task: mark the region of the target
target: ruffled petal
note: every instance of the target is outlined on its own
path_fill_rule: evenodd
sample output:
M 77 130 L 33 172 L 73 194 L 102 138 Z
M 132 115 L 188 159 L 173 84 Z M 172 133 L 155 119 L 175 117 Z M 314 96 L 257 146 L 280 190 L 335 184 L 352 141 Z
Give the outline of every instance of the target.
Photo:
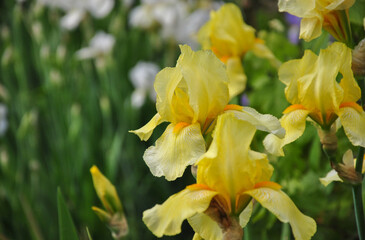
M 359 111 L 351 107 L 344 107 L 339 109 L 339 116 L 340 120 L 345 132 L 351 143 L 355 146 L 360 146 L 365 147 L 365 112 L 363 111 Z
M 142 140 L 140 141 L 147 141 L 150 137 L 152 135 L 153 131 L 160 123 L 164 122 L 164 121 L 159 114 L 158 112 L 146 125 L 141 128 L 137 130 L 128 131 L 135 134 Z
M 317 56 L 311 50 L 306 50 L 302 58 L 300 59 L 291 60 L 282 64 L 278 71 L 279 79 L 287 86 L 285 90 L 285 94 L 288 101 L 292 104 L 300 104 L 298 93 L 298 87 L 297 80 L 303 76 L 315 70 L 315 64 L 317 60 Z
M 193 123 L 197 121 L 204 123 L 207 118 L 213 118 L 220 114 L 229 101 L 228 78 L 227 72 L 223 63 L 210 51 L 200 51 L 194 52 L 188 45 L 180 46 L 181 52 L 176 68 L 178 68 L 182 74 L 183 78 L 186 83 L 186 91 L 188 95 L 189 103 L 194 113 Z
M 226 63 L 228 76 L 229 78 L 229 84 L 228 84 L 230 99 L 231 99 L 239 94 L 243 92 L 246 86 L 247 78 L 244 72 L 240 58 L 229 58 Z
M 158 73 L 155 80 L 154 85 L 155 90 L 157 95 L 156 100 L 156 107 L 158 112 L 164 120 L 175 123 L 180 122 L 191 122 L 194 116 L 194 112 L 189 104 L 189 99 L 188 95 L 181 71 L 177 67 L 173 68 L 165 68 Z
M 287 222 L 291 225 L 292 229 L 295 239 L 300 240 L 309 240 L 315 234 L 316 230 L 316 225 L 315 221 L 311 218 L 301 213 L 289 197 L 283 192 L 279 190 L 274 190 L 270 188 L 260 188 L 244 192 L 257 200 L 262 206 L 266 208 L 270 211 L 281 221 L 287 223 Z
M 268 132 L 274 134 L 279 137 L 283 138 L 285 134 L 285 130 L 284 129 L 277 118 L 269 114 L 261 114 L 254 109 L 249 107 L 242 107 L 242 110 L 228 110 L 225 112 L 229 113 L 233 113 L 235 117 L 241 120 L 246 121 L 253 125 L 259 130 Z
M 156 205 L 152 208 L 143 212 L 143 221 L 150 230 L 154 234 L 158 237 L 162 237 L 164 235 L 175 235 L 181 232 L 181 225 L 184 220 L 190 218 L 196 214 L 204 212 L 209 206 L 212 198 L 217 194 L 216 192 L 207 190 L 193 190 L 185 189 L 178 193 L 173 195 L 166 200 L 162 205 Z
M 264 145 L 267 151 L 272 154 L 280 156 L 284 156 L 284 153 L 282 149 L 284 146 L 294 141 L 300 137 L 303 133 L 305 129 L 306 123 L 306 118 L 309 113 L 309 110 L 298 109 L 285 114 L 284 114 L 280 120 L 281 125 L 285 130 L 286 134 L 283 140 L 272 134 L 267 135 L 264 140 Z
M 322 32 L 322 29 L 323 17 L 311 17 L 309 18 L 304 18 L 301 20 L 300 29 L 300 34 L 299 38 L 303 39 L 306 41 L 310 41 L 320 36 Z
M 339 177 L 337 171 L 333 169 L 334 170 L 329 171 L 325 177 L 319 179 L 322 185 L 327 186 L 334 181 L 338 181 L 343 182 L 343 180 Z
M 236 195 L 247 189 L 252 189 L 256 182 L 264 181 L 268 181 L 271 176 L 263 173 L 269 173 L 272 167 L 269 163 L 265 154 L 258 154 L 250 153 L 249 147 L 256 130 L 254 126 L 247 122 L 235 118 L 232 113 L 226 113 L 219 116 L 217 122 L 213 136 L 213 140 L 208 151 L 198 160 L 198 164 L 197 183 L 210 186 L 220 193 L 225 198 L 229 206 L 236 201 Z M 254 158 L 259 156 L 259 160 Z
M 200 129 L 200 125 L 197 123 L 190 125 L 183 123 L 179 123 L 177 124 L 170 124 L 161 137 L 157 140 L 155 145 L 148 148 L 145 152 L 143 158 L 150 169 L 153 175 L 158 177 L 163 176 L 170 181 L 182 176 L 186 167 L 189 165 L 194 164 L 201 155 L 205 153 L 205 142 Z
M 248 25 L 243 20 L 240 9 L 234 4 L 229 3 L 223 5 L 217 12 L 211 12 L 211 20 L 204 26 L 199 34 L 199 39 L 203 47 L 207 46 L 214 51 L 219 58 L 226 57 L 241 57 L 243 54 L 252 49 L 255 39 L 255 29 Z M 208 37 L 210 41 L 210 44 L 206 44 L 206 40 Z
M 189 220 L 188 221 L 191 226 L 195 232 L 205 240 L 221 240 L 223 236 L 222 231 L 218 224 L 207 215 L 203 213 L 199 213 L 187 219 Z

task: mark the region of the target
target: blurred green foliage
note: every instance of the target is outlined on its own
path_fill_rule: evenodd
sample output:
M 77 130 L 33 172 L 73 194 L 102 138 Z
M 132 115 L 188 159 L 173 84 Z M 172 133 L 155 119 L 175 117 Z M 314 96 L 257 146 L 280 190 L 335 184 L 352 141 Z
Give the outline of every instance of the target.
M 194 182 L 189 170 L 176 182 L 169 182 L 152 176 L 142 159 L 143 151 L 159 137 L 164 126 L 160 126 L 148 142 L 140 142 L 138 138 L 127 131 L 144 125 L 155 113 L 154 103 L 148 102 L 139 110 L 131 106 L 130 97 L 133 89 L 128 77 L 129 70 L 141 59 L 155 62 L 162 67 L 173 66 L 178 55 L 178 45 L 162 42 L 157 34 L 128 27 L 128 12 L 118 0 L 112 12 L 105 18 L 96 20 L 87 15 L 75 31 L 66 31 L 59 28 L 60 10 L 41 7 L 33 1 L 18 3 L 14 1 L 1 1 L 0 6 L 0 54 L 1 60 L 0 81 L 7 93 L 1 95 L 1 101 L 7 105 L 9 127 L 5 136 L 0 138 L 0 239 L 56 239 L 59 231 L 56 191 L 58 185 L 62 189 L 67 207 L 71 212 L 80 239 L 88 239 L 87 227 L 93 239 L 112 239 L 109 232 L 92 211 L 91 206 L 99 204 L 89 172 L 91 165 L 97 165 L 117 188 L 124 207 L 130 229 L 127 239 L 156 239 L 142 223 L 142 212 Z M 279 182 L 301 210 L 317 220 L 318 230 L 314 239 L 356 239 L 356 230 L 350 189 L 342 184 L 333 184 L 326 188 L 320 185 L 318 178 L 324 176 L 331 168 L 322 152 L 315 128 L 308 122 L 305 134 L 296 142 L 285 147 L 286 157 L 271 159 L 275 169 L 274 179 Z M 284 95 L 284 85 L 278 80 L 277 71 L 266 61 L 248 53 L 243 62 L 248 79 L 248 85 L 245 93 L 248 97 L 250 105 L 262 113 L 270 113 L 278 117 L 288 105 Z M 244 14 L 248 23 L 258 28 L 258 34 L 281 61 L 302 57 L 303 49 L 312 49 L 316 52 L 327 46 L 329 36 L 325 35 L 310 43 L 290 44 L 285 33 L 269 27 L 269 19 L 276 18 L 287 28 L 284 18 L 276 9 L 268 9 L 259 1 Z M 252 220 L 244 233 L 254 239 L 279 239 L 287 230 L 288 226 L 280 222 L 266 210 L 257 205 Z M 80 61 L 75 56 L 76 51 L 85 45 L 98 29 L 115 35 L 116 41 L 112 54 L 101 59 Z M 342 130 L 338 133 L 339 141 L 339 158 L 350 146 Z M 193 232 L 185 221 L 181 233 L 173 239 L 192 239 Z M 251 148 L 263 151 L 261 140 L 265 136 L 259 133 Z

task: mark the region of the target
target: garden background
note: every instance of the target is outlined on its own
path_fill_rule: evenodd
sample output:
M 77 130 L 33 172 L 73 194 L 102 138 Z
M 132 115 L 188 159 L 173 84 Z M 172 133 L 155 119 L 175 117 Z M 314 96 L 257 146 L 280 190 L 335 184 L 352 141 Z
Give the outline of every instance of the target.
M 159 126 L 148 142 L 142 142 L 128 131 L 142 126 L 156 113 L 155 104 L 150 98 L 150 86 L 138 86 L 133 80 L 132 68 L 140 61 L 154 62 L 160 69 L 175 66 L 179 51 L 178 44 L 193 43 L 190 36 L 178 36 L 189 28 L 195 28 L 188 21 L 176 23 L 173 33 L 164 31 L 165 24 L 157 21 L 147 27 L 132 21 L 133 10 L 146 3 L 115 0 L 109 12 L 102 17 L 86 7 L 79 23 L 71 29 L 60 25 L 69 9 L 44 1 L 5 1 L 0 2 L 0 156 L 0 240 L 21 239 L 45 240 L 58 238 L 59 232 L 57 204 L 57 186 L 61 190 L 76 227 L 80 239 L 88 239 L 87 228 L 93 239 L 112 239 L 108 229 L 91 210 L 91 206 L 102 206 L 94 190 L 89 169 L 95 164 L 115 186 L 122 202 L 129 226 L 129 233 L 126 239 L 156 239 L 142 222 L 142 212 L 169 197 L 194 181 L 189 170 L 177 181 L 169 182 L 162 178 L 153 177 L 142 158 L 145 149 L 154 143 L 166 125 Z M 269 157 L 275 168 L 274 180 L 280 184 L 302 212 L 316 220 L 319 229 L 313 239 L 356 239 L 357 234 L 350 187 L 335 183 L 324 188 L 319 181 L 331 168 L 322 151 L 316 129 L 308 122 L 307 131 L 298 141 L 285 148 L 286 157 Z M 316 54 L 332 40 L 327 33 L 309 43 L 290 40 L 299 30 L 297 23 L 278 11 L 276 0 L 245 0 L 234 1 L 242 10 L 245 21 L 257 30 L 257 34 L 282 62 L 301 57 L 305 49 L 311 48 Z M 284 96 L 284 85 L 278 80 L 277 71 L 268 61 L 248 53 L 242 62 L 248 79 L 245 93 L 232 102 L 248 105 L 263 113 L 269 113 L 279 118 L 283 110 L 289 105 Z M 289 225 L 283 224 L 264 208 L 256 206 L 249 227 L 250 234 L 257 239 L 286 239 L 290 234 Z M 357 1 L 350 11 L 354 34 L 358 41 L 364 37 L 363 19 L 365 11 L 365 1 Z M 219 2 L 198 1 L 181 1 L 188 5 L 187 12 L 180 20 L 184 19 L 197 10 L 204 10 L 205 14 L 216 7 Z M 182 228 L 182 234 L 165 239 L 191 239 L 194 233 L 185 221 Z M 94 46 L 90 41 L 99 30 L 113 37 Z M 339 152 L 344 152 L 351 146 L 341 129 L 337 134 L 339 138 Z M 136 88 L 147 94 L 145 101 L 131 98 Z M 255 148 L 264 151 L 261 141 L 264 136 L 257 133 L 259 139 L 254 142 Z M 180 13 L 170 6 L 172 17 Z

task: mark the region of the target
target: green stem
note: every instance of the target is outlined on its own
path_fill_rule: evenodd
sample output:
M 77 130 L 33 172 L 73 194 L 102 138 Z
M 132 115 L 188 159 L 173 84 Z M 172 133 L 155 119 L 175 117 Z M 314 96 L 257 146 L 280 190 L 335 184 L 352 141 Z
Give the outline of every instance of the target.
M 360 184 L 354 185 L 353 185 L 352 189 L 354 205 L 355 215 L 356 221 L 359 237 L 360 240 L 365 240 L 365 231 L 364 233 L 365 226 L 364 213 L 362 197 L 362 182 L 358 183 Z M 356 163 L 356 167 L 355 168 L 358 173 L 362 174 L 363 161 L 364 155 L 364 147 L 360 147 L 359 150 Z M 361 104 L 362 106 L 365 102 L 365 96 L 364 92 L 365 86 L 365 80 L 360 80 L 359 83 L 362 92 L 361 97 Z
M 358 231 L 359 239 L 361 240 L 365 240 L 364 229 L 365 224 L 363 211 L 362 194 L 362 184 L 358 184 L 353 186 L 352 189 L 354 204 L 355 213 L 356 223 Z

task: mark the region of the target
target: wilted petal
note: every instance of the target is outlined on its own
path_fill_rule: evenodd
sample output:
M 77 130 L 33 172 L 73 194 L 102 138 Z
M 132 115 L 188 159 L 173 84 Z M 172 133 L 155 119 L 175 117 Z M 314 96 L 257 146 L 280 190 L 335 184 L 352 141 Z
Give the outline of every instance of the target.
M 316 231 L 316 225 L 315 221 L 311 218 L 301 213 L 289 197 L 283 192 L 279 190 L 274 190 L 270 188 L 260 188 L 244 192 L 257 200 L 262 206 L 266 208 L 270 211 L 281 221 L 286 223 L 288 222 L 291 226 L 295 239 L 300 240 L 309 240 L 313 236 Z
M 339 116 L 340 120 L 345 132 L 351 143 L 355 146 L 360 146 L 365 147 L 365 113 L 364 111 L 360 111 L 354 108 L 350 107 L 344 107 L 339 109 Z
M 195 232 L 205 240 L 221 240 L 223 236 L 222 231 L 218 224 L 207 215 L 203 213 L 199 213 L 187 219 L 189 220 L 188 221 L 191 226 Z
M 152 208 L 143 212 L 143 220 L 146 225 L 157 237 L 161 237 L 164 235 L 175 235 L 181 232 L 181 225 L 184 220 L 190 218 L 196 214 L 204 212 L 208 208 L 212 198 L 217 194 L 216 192 L 207 190 L 192 190 L 186 189 L 170 197 L 161 205 L 156 205 Z
M 143 141 L 147 141 L 150 137 L 152 134 L 152 133 L 156 126 L 163 122 L 165 122 L 164 121 L 159 114 L 158 112 L 146 125 L 139 129 L 128 131 L 135 134 L 139 136 L 139 138 Z
M 326 186 L 325 187 L 334 181 L 338 181 L 343 182 L 343 180 L 339 177 L 337 172 L 335 171 L 337 170 L 332 169 L 332 170 L 328 172 L 326 176 L 323 178 L 321 178 L 319 179 L 322 185 Z
M 163 176 L 170 181 L 182 176 L 186 167 L 189 165 L 194 164 L 201 155 L 205 153 L 205 142 L 201 132 L 199 122 L 191 125 L 185 125 L 185 123 L 179 123 L 177 124 L 170 124 L 160 138 L 156 141 L 155 145 L 148 148 L 145 152 L 143 158 L 150 169 L 153 175 L 158 177 Z
M 229 58 L 226 63 L 228 76 L 229 78 L 229 84 L 228 84 L 230 99 L 231 99 L 236 96 L 243 92 L 246 86 L 247 77 L 246 76 L 243 69 L 241 59 L 239 58 Z

